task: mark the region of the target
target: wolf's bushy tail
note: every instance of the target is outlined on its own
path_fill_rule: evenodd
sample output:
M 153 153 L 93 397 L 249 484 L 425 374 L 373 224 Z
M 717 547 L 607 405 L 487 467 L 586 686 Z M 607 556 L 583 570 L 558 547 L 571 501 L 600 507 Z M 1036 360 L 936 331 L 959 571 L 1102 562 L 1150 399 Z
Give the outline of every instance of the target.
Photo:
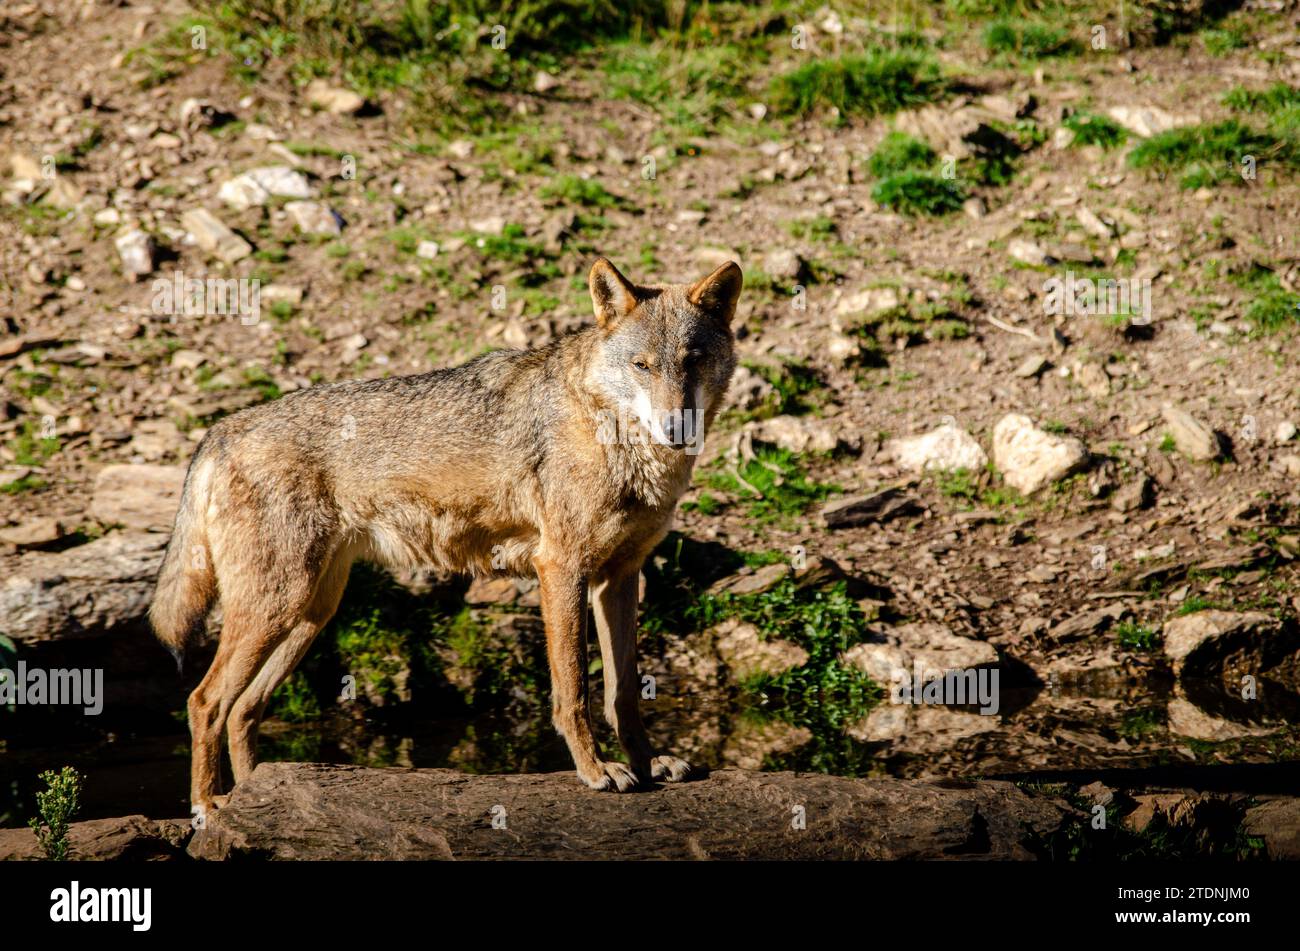
M 217 596 L 216 578 L 206 527 L 210 466 L 204 465 L 199 452 L 187 474 L 172 534 L 161 565 L 149 614 L 151 625 L 156 635 L 177 661 L 178 669 L 182 667 L 186 650 L 195 638 Z

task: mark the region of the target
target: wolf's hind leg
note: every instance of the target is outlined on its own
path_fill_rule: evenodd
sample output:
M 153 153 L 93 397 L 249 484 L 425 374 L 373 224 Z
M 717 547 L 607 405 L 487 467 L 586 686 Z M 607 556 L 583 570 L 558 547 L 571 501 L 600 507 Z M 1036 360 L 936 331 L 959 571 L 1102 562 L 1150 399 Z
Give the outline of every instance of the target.
M 348 553 L 336 555 L 318 581 L 311 601 L 300 620 L 263 663 L 256 676 L 234 703 L 227 724 L 230 754 L 235 784 L 243 782 L 255 767 L 258 730 L 267 704 L 273 692 L 296 668 L 319 632 L 328 622 L 336 611 L 347 581 L 352 559 Z

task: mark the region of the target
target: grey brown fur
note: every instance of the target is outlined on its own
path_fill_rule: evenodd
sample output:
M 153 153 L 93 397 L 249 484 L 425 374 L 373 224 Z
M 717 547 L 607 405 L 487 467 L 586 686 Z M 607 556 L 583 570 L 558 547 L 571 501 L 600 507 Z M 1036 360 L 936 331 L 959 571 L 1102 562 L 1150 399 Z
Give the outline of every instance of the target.
M 677 501 L 688 485 L 695 458 L 677 417 L 694 410 L 706 430 L 718 409 L 735 365 L 731 325 L 742 281 L 739 268 L 729 263 L 695 284 L 637 288 L 601 258 L 588 278 L 597 324 L 536 350 L 494 352 L 453 369 L 400 378 L 321 385 L 230 416 L 214 426 L 192 459 L 170 544 L 159 577 L 150 618 L 161 641 L 180 656 L 219 597 L 224 627 L 215 659 L 188 703 L 193 745 L 191 801 L 197 810 L 220 805 L 220 737 L 226 730 L 236 784 L 253 770 L 258 723 L 271 693 L 290 673 L 337 608 L 352 562 L 361 557 L 397 568 L 426 567 L 481 574 L 498 571 L 539 577 L 552 681 L 554 722 L 567 741 L 580 778 L 594 789 L 628 790 L 650 779 L 679 780 L 690 770 L 683 760 L 653 753 L 639 715 L 636 652 L 637 575 L 645 558 L 666 533 Z M 603 661 L 607 715 L 630 763 L 602 762 L 594 742 L 586 689 L 586 618 L 589 587 Z M 600 435 L 600 420 L 619 416 L 631 422 L 615 441 Z

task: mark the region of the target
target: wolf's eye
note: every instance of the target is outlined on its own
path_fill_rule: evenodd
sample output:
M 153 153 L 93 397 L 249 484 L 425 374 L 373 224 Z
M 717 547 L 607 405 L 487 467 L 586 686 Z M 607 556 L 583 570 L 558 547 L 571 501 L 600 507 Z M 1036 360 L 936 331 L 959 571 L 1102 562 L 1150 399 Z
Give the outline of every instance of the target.
M 649 365 L 643 360 L 638 359 L 633 361 L 633 366 L 638 370 L 644 372 L 649 372 Z
M 683 358 L 683 366 L 689 366 L 698 362 L 704 356 L 703 351 L 693 350 L 688 352 L 687 352 Z

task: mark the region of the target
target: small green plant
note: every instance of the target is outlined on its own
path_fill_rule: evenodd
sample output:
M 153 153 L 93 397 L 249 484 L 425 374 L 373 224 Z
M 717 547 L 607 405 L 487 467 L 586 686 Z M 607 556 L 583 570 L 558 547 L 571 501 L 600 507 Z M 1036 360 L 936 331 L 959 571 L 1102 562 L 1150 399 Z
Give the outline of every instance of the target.
M 1123 144 L 1127 140 L 1128 134 L 1126 130 L 1111 118 L 1089 112 L 1079 111 L 1072 114 L 1063 121 L 1062 125 L 1074 133 L 1073 145 L 1082 146 L 1096 145 L 1108 150 Z
M 960 209 L 967 196 L 963 188 L 955 181 L 932 174 L 912 171 L 890 176 L 883 179 L 875 185 L 870 196 L 876 203 L 905 215 L 918 216 L 922 215 L 935 216 L 943 215 Z
M 1007 56 L 1019 56 L 1029 59 L 1039 59 L 1073 54 L 1079 50 L 1078 43 L 1062 30 L 1039 24 L 1019 24 L 1007 19 L 989 24 L 985 29 L 983 38 L 986 48 L 992 53 Z
M 573 175 L 561 175 L 542 188 L 540 195 L 543 199 L 556 200 L 567 203 L 596 208 L 622 208 L 628 204 L 625 200 L 613 194 L 597 181 Z
M 944 89 L 936 62 L 925 54 L 904 50 L 873 49 L 867 52 L 813 60 L 795 69 L 777 76 L 772 81 L 773 98 L 778 109 L 806 116 L 819 109 L 835 108 L 841 116 L 858 115 L 866 117 L 890 113 L 937 99 Z
M 1234 119 L 1211 125 L 1198 125 L 1170 130 L 1143 141 L 1130 152 L 1127 159 L 1130 166 L 1163 174 L 1180 174 L 1180 186 L 1185 189 L 1201 188 L 1229 181 L 1245 182 L 1241 169 L 1251 167 L 1248 158 L 1260 165 L 1273 164 L 1288 167 L 1296 166 L 1298 153 L 1291 143 L 1251 128 Z
M 1160 644 L 1160 636 L 1159 632 L 1130 621 L 1119 622 L 1115 627 L 1115 635 L 1120 646 L 1128 650 L 1145 652 L 1153 650 Z
M 1176 442 L 1172 434 L 1167 432 L 1162 435 L 1161 442 L 1157 445 L 1160 452 L 1168 454 L 1175 452 L 1177 447 Z
M 35 832 L 39 846 L 47 859 L 53 861 L 64 861 L 67 857 L 70 844 L 68 838 L 72 818 L 79 810 L 82 785 L 82 777 L 72 766 L 65 766 L 60 772 L 44 771 L 39 777 L 46 785 L 47 789 L 36 793 L 38 816 L 30 819 L 28 825 Z
M 1234 88 L 1223 98 L 1223 103 L 1234 110 L 1249 113 L 1260 113 L 1271 115 L 1291 108 L 1300 107 L 1300 89 L 1283 83 L 1277 83 L 1265 90 L 1253 91 L 1240 86 Z
M 877 178 L 883 178 L 904 172 L 929 169 L 935 162 L 937 158 L 935 151 L 929 144 L 915 137 L 895 131 L 888 134 L 868 159 L 868 166 L 871 174 Z
M 716 491 L 725 492 L 743 501 L 748 517 L 760 524 L 777 523 L 790 524 L 796 516 L 804 514 L 808 508 L 840 490 L 839 486 L 812 481 L 804 472 L 801 458 L 788 450 L 756 443 L 755 457 L 733 471 L 715 470 L 706 475 L 705 483 Z
M 1240 29 L 1233 28 L 1229 29 L 1208 29 L 1201 31 L 1201 38 L 1205 45 L 1206 49 L 1212 56 L 1219 57 L 1225 56 L 1235 50 L 1243 48 L 1249 45 L 1247 37 Z

